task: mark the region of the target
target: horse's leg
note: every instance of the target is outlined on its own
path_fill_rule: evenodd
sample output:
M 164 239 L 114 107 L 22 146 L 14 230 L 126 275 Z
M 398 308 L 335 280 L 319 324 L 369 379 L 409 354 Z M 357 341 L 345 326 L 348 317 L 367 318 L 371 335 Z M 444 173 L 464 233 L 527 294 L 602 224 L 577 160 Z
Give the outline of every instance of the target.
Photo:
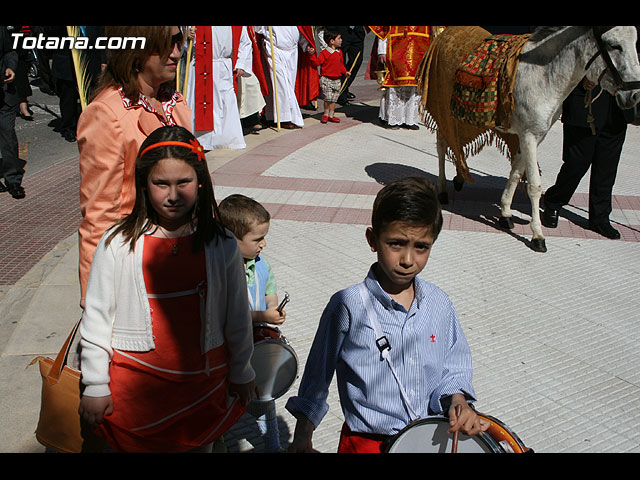
M 456 175 L 453 179 L 453 185 L 455 190 L 457 191 L 461 191 L 464 185 L 465 181 L 463 175 L 459 172 L 457 168 L 456 169 Z
M 438 169 L 439 167 L 438 176 L 438 198 L 441 204 L 448 204 L 448 197 L 446 181 L 445 164 L 445 157 L 447 146 L 446 142 L 439 132 L 437 134 L 436 146 L 438 158 Z
M 539 168 L 537 161 L 537 151 L 538 141 L 531 135 L 525 135 L 520 147 L 524 160 L 526 171 L 528 186 L 528 194 L 531 204 L 531 221 L 530 225 L 533 233 L 531 244 L 531 248 L 535 251 L 540 252 L 546 252 L 547 250 L 542 228 L 539 206 L 542 192 L 542 186 Z
M 499 225 L 504 228 L 513 229 L 514 225 L 512 218 L 512 213 L 511 209 L 512 201 L 515 191 L 523 175 L 525 167 L 523 156 L 519 153 L 516 153 L 512 161 L 511 169 L 506 186 L 501 197 L 501 215 L 499 219 Z

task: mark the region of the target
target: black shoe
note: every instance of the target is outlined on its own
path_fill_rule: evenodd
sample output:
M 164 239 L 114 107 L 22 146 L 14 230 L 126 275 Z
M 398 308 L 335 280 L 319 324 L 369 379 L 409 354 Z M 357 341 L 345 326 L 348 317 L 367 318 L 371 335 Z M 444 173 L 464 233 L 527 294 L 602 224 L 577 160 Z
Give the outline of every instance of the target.
M 6 185 L 5 187 L 4 183 L 0 182 L 0 193 L 6 192 L 7 190 Z
M 540 219 L 545 227 L 552 228 L 556 228 L 558 225 L 558 213 L 562 207 L 554 205 L 547 203 L 544 196 L 542 199 L 542 204 L 544 208 L 541 216 L 540 214 Z
M 21 199 L 25 197 L 26 195 L 24 189 L 21 185 L 7 185 L 6 187 L 8 192 L 10 193 L 13 198 L 17 199 Z
M 592 223 L 590 220 L 589 224 L 589 228 L 599 234 L 607 238 L 612 239 L 620 239 L 621 237 L 620 232 L 613 227 L 611 225 L 608 221 L 597 223 Z
M 558 216 L 559 208 L 552 207 L 545 205 L 544 209 L 541 216 L 541 220 L 543 225 L 549 228 L 556 228 L 558 224 Z
M 62 134 L 65 140 L 72 143 L 77 141 L 76 135 L 75 132 L 74 132 L 70 130 L 67 130 L 62 133 Z

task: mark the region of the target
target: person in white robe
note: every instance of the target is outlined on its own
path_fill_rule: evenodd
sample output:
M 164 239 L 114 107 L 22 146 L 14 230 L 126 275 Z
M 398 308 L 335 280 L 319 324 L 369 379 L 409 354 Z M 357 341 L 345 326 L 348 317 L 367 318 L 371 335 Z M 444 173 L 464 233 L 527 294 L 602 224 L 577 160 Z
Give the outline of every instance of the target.
M 416 86 L 402 86 L 400 87 L 389 87 L 385 89 L 380 103 L 379 118 L 391 128 L 396 128 L 400 127 L 412 129 L 417 129 L 420 116 L 419 105 L 420 107 L 420 97 Z M 387 50 L 387 40 L 380 39 L 378 42 L 377 54 L 381 56 L 386 56 Z
M 211 28 L 213 68 L 213 131 L 195 131 L 195 54 L 191 61 L 187 89 L 187 103 L 192 112 L 192 124 L 194 128 L 194 134 L 205 150 L 210 150 L 226 148 L 231 149 L 246 149 L 238 106 L 238 101 L 234 87 L 234 70 L 241 76 L 250 76 L 252 72 L 252 45 L 246 31 L 246 27 L 242 27 L 236 62 L 233 66 L 232 26 L 213 26 L 203 28 Z
M 280 124 L 292 124 L 298 127 L 304 127 L 304 122 L 295 93 L 295 88 L 298 65 L 298 45 L 306 52 L 310 46 L 307 40 L 300 32 L 297 26 L 272 26 L 276 76 L 277 80 L 277 96 L 278 108 L 276 108 L 276 96 L 272 87 L 273 83 L 273 63 L 269 31 L 269 26 L 255 26 L 255 32 L 263 36 L 262 51 L 268 67 L 268 73 L 267 77 L 271 84 L 269 93 L 266 97 L 265 116 L 268 122 L 277 122 L 279 117 Z

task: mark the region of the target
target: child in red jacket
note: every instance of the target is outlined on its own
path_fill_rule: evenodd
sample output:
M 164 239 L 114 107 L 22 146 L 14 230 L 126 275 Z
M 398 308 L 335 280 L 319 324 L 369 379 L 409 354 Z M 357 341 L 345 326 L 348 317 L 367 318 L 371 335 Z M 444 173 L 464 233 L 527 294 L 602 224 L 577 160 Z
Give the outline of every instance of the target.
M 321 122 L 324 123 L 330 122 L 339 123 L 340 119 L 334 116 L 335 108 L 340 92 L 341 86 L 341 79 L 343 75 L 349 76 L 351 74 L 345 68 L 342 51 L 340 49 L 342 43 L 342 39 L 341 35 L 334 31 L 324 30 L 324 39 L 328 46 L 317 57 L 314 52 L 311 56 L 311 60 L 314 65 L 321 68 L 320 75 L 320 85 L 322 90 L 324 102 L 324 111 Z

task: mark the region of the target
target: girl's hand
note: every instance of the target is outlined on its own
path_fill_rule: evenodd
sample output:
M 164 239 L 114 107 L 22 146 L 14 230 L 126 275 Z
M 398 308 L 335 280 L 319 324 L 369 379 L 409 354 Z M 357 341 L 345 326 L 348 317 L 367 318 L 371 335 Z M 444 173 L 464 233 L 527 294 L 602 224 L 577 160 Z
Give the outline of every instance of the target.
M 104 416 L 110 416 L 113 412 L 113 403 L 111 395 L 102 397 L 90 397 L 82 395 L 78 411 L 80 415 L 88 424 L 93 425 L 100 424 L 104 421 Z
M 257 393 L 257 388 L 256 384 L 254 380 L 244 384 L 229 383 L 228 392 L 229 396 L 236 397 L 240 400 L 241 405 L 246 406 L 249 404 L 254 393 L 258 394 Z

